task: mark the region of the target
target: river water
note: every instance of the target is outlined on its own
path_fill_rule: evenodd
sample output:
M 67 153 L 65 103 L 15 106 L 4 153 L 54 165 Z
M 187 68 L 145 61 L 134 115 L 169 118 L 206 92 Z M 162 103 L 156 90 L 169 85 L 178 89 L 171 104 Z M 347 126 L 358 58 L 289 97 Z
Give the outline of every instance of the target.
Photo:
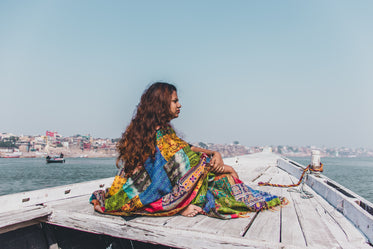
M 324 166 L 322 170 L 324 175 L 346 187 L 362 197 L 373 203 L 373 158 L 330 158 L 326 157 L 320 159 Z M 309 157 L 303 158 L 305 157 L 299 158 L 289 158 L 306 166 L 310 164 L 311 158 Z
M 14 193 L 40 189 L 45 188 L 111 177 L 115 175 L 117 171 L 115 164 L 115 158 L 66 158 L 66 164 L 46 164 L 45 158 L 0 158 L 0 195 L 4 195 Z M 332 179 L 373 203 L 373 158 L 322 158 L 321 160 L 324 165 L 324 170 L 323 174 Z M 310 163 L 310 158 L 301 158 L 290 158 L 306 166 Z
M 8 194 L 39 189 L 63 185 L 105 178 L 114 176 L 117 172 L 117 169 L 115 165 L 115 158 L 65 158 L 66 163 L 54 163 L 46 164 L 45 158 L 0 158 L 0 195 Z

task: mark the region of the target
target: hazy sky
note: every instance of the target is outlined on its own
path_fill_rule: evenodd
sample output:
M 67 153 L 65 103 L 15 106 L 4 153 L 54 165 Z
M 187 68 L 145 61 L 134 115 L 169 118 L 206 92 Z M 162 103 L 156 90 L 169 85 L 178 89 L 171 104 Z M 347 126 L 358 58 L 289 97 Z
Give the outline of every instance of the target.
M 156 81 L 164 81 L 176 84 L 182 106 L 181 117 L 172 123 L 188 142 L 230 143 L 236 140 L 247 146 L 268 145 L 305 145 L 362 147 L 373 148 L 373 1 L 134 1 L 11 1 L 1 0 L 0 6 L 0 132 L 30 135 L 45 134 L 46 130 L 58 131 L 61 135 L 90 134 L 95 137 L 118 138 L 129 123 L 142 93 L 149 84 Z

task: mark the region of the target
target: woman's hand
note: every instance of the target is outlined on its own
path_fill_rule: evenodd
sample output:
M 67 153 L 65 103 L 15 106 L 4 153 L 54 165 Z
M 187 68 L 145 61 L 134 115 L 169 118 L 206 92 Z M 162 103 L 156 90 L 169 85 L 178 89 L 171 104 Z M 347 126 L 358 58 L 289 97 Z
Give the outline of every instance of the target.
M 222 170 L 216 170 L 215 172 L 214 167 L 212 171 L 213 173 L 224 174 L 222 173 L 226 174 L 229 174 L 233 176 L 234 178 L 239 179 L 239 177 L 237 173 L 234 169 L 233 167 L 227 165 L 223 165 Z
M 193 146 L 190 146 L 191 150 L 195 152 L 205 153 L 208 155 L 212 155 L 212 157 L 210 161 L 210 164 L 212 168 L 212 172 L 215 173 L 224 173 L 225 169 L 224 168 L 224 163 L 221 154 L 218 152 L 201 148 Z
M 213 155 L 212 160 L 211 158 L 210 164 L 212 167 L 214 173 L 223 173 L 224 171 L 224 163 L 222 159 L 221 154 L 218 152 L 214 152 Z

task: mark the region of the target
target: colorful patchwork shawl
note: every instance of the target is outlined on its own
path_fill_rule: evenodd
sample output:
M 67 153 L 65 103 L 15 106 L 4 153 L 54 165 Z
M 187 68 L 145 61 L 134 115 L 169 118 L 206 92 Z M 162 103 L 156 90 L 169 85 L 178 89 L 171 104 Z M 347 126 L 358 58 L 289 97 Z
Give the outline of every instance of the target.
M 157 130 L 156 135 L 156 151 L 154 156 L 147 159 L 141 170 L 127 178 L 123 169 L 119 170 L 111 187 L 105 191 L 101 190 L 95 191 L 92 195 L 90 201 L 96 200 L 100 202 L 103 212 L 107 214 L 126 216 L 138 215 L 159 216 L 168 216 L 176 214 L 184 209 L 189 205 L 193 204 L 201 207 L 207 215 L 218 218 L 225 219 L 247 216 L 247 212 L 255 212 L 281 204 L 281 199 L 265 192 L 253 190 L 229 174 L 216 175 L 210 172 L 209 159 L 206 154 L 194 153 L 186 142 L 177 137 L 173 129 L 169 128 Z

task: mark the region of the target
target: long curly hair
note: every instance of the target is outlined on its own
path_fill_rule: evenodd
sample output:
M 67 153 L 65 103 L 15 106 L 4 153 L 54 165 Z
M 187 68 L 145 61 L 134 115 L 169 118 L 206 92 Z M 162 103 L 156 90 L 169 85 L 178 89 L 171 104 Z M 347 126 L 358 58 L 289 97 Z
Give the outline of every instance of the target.
M 116 163 L 118 168 L 123 167 L 126 174 L 131 175 L 136 167 L 141 166 L 149 156 L 153 156 L 155 154 L 156 144 L 156 127 L 164 128 L 171 125 L 169 123 L 172 118 L 170 108 L 172 93 L 177 91 L 176 86 L 162 82 L 156 82 L 149 86 L 142 95 L 137 110 L 128 126 L 116 146 L 119 153 Z

